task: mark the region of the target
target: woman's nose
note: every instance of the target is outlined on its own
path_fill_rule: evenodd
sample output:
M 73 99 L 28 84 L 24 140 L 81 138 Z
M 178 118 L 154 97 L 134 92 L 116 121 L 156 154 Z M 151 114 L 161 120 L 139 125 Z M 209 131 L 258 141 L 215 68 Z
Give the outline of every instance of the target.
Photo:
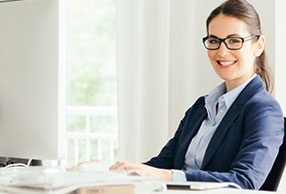
M 221 44 L 217 51 L 217 55 L 221 57 L 223 57 L 227 55 L 228 55 L 230 50 L 229 50 L 224 42 L 221 42 Z

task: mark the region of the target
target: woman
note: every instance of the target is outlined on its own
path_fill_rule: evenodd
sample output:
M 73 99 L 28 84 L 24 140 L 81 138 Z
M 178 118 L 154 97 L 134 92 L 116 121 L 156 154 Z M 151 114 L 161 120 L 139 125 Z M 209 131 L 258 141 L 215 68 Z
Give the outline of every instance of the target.
M 259 189 L 264 182 L 275 160 L 284 135 L 283 115 L 279 105 L 270 94 L 272 87 L 264 50 L 265 44 L 265 38 L 262 34 L 258 15 L 254 8 L 245 0 L 228 0 L 212 11 L 206 22 L 207 36 L 202 40 L 207 50 L 209 59 L 216 73 L 224 82 L 207 95 L 199 98 L 187 112 L 174 136 L 163 148 L 158 156 L 143 164 L 138 163 L 118 162 L 112 166 L 110 170 L 127 170 L 134 174 L 143 175 L 166 181 L 202 181 L 233 182 L 239 184 L 242 188 L 253 189 Z

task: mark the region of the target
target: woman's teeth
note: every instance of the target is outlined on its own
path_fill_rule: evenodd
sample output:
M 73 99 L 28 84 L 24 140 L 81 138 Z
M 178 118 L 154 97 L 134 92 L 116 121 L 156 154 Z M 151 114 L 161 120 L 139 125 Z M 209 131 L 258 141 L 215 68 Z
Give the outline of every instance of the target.
M 225 66 L 232 65 L 237 61 L 222 61 L 218 60 L 217 62 L 220 66 L 221 65 Z

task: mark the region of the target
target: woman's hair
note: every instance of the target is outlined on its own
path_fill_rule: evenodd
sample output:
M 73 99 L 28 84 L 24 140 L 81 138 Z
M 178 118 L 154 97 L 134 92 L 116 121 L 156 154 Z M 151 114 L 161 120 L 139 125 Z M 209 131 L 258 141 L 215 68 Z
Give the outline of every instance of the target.
M 209 35 L 208 28 L 208 27 L 210 23 L 214 18 L 220 14 L 225 14 L 223 15 L 234 17 L 245 22 L 247 25 L 249 30 L 252 35 L 260 35 L 262 34 L 260 21 L 259 16 L 257 12 L 251 4 L 245 0 L 228 0 L 213 10 L 210 14 L 206 22 L 207 32 Z M 273 85 L 271 77 L 271 73 L 267 63 L 267 60 L 265 50 L 264 50 L 260 56 L 256 58 L 256 73 L 261 76 L 262 79 L 264 80 L 267 91 L 272 92 L 273 86 Z

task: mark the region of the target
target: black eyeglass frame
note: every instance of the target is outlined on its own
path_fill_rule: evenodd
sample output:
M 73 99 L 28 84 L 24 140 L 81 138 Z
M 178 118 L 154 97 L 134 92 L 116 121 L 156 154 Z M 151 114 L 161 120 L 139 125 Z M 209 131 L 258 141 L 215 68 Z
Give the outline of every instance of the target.
M 230 50 L 238 50 L 242 48 L 245 41 L 251 40 L 255 38 L 259 39 L 258 38 L 261 36 L 259 35 L 251 35 L 251 36 L 243 38 L 244 37 L 227 37 L 223 39 L 219 38 L 215 36 L 212 37 L 215 38 L 218 40 L 219 40 L 219 44 L 217 48 L 208 48 L 205 43 L 210 36 L 207 36 L 202 39 L 203 40 L 203 44 L 206 49 L 211 50 L 218 50 L 220 47 L 222 42 L 224 43 L 226 47 Z M 238 48 L 229 48 L 226 42 L 224 41 L 231 38 L 237 38 L 241 39 L 242 42 L 240 47 Z

